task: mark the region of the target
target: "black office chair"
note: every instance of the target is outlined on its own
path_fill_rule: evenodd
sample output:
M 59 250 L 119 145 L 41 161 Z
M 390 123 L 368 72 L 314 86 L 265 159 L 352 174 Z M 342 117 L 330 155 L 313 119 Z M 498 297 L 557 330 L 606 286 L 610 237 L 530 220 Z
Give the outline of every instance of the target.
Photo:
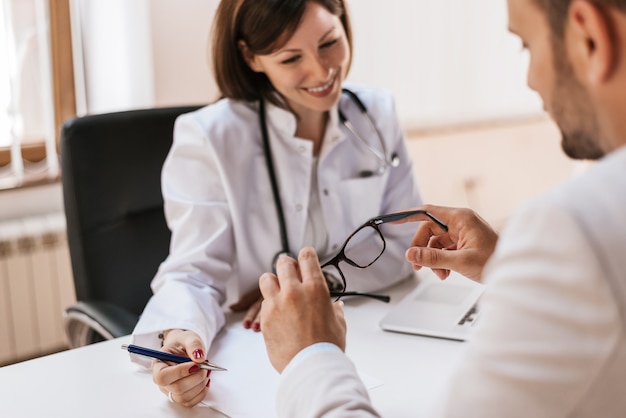
M 65 310 L 64 318 L 65 329 L 71 348 L 130 334 L 151 294 L 149 284 L 160 264 L 168 255 L 170 234 L 164 219 L 160 177 L 162 165 L 171 146 L 174 121 L 181 114 L 195 110 L 200 106 L 186 106 L 121 112 L 80 117 L 65 122 L 61 129 L 61 153 L 62 183 L 69 245 L 77 302 Z

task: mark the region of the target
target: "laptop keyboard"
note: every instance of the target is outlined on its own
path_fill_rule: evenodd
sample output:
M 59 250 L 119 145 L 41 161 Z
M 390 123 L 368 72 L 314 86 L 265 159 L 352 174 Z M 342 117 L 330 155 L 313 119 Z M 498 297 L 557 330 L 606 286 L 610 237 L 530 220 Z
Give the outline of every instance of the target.
M 478 308 L 476 304 L 472 306 L 472 307 L 463 317 L 458 323 L 458 325 L 466 325 L 471 326 L 474 322 L 478 315 Z

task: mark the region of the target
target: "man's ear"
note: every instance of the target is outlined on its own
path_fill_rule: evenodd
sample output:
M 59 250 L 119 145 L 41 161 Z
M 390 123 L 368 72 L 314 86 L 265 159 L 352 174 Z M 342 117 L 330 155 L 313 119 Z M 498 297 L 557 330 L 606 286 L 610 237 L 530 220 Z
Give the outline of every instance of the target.
M 617 61 L 616 57 L 617 49 L 609 18 L 599 6 L 588 0 L 574 0 L 570 6 L 567 19 L 565 34 L 565 43 L 569 57 L 575 72 L 583 82 L 597 85 L 606 82 L 612 75 Z
M 251 69 L 255 72 L 263 72 L 263 70 L 257 61 L 256 55 L 251 51 L 243 40 L 238 40 L 238 46 L 246 62 Z

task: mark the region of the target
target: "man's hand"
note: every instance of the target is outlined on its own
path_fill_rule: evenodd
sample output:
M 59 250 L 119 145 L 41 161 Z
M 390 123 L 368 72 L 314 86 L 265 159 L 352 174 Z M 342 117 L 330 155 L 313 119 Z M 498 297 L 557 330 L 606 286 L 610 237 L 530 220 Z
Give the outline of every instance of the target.
M 451 269 L 475 281 L 481 281 L 484 266 L 494 251 L 498 238 L 496 232 L 477 214 L 472 210 L 425 205 L 419 208 L 428 212 L 449 226 L 446 232 L 424 215 L 415 215 L 399 222 L 421 221 L 410 247 L 406 253 L 406 259 L 413 264 L 414 269 L 418 270 L 422 267 L 429 267 L 442 279 L 447 278 Z
M 294 356 L 303 349 L 318 342 L 330 342 L 345 350 L 346 328 L 342 302 L 331 303 L 329 291 L 316 254 L 313 248 L 308 247 L 301 250 L 297 261 L 287 256 L 281 257 L 277 263 L 277 275 L 266 273 L 260 277 L 259 286 L 264 299 L 261 308 L 261 328 L 271 363 L 278 372 L 282 372 Z

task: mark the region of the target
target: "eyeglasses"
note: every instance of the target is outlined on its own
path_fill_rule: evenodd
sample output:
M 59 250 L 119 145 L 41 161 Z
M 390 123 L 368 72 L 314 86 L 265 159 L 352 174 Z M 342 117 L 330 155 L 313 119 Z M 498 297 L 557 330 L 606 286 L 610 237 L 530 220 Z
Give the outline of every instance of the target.
M 383 235 L 379 228 L 381 224 L 398 221 L 414 215 L 422 214 L 426 216 L 440 227 L 444 231 L 448 231 L 448 226 L 428 212 L 423 210 L 414 210 L 412 211 L 401 212 L 384 215 L 370 219 L 362 225 L 348 237 L 337 255 L 321 266 L 324 272 L 336 277 L 332 272 L 333 268 L 337 271 L 342 281 L 342 287 L 331 288 L 331 296 L 336 297 L 337 300 L 344 296 L 361 296 L 370 297 L 385 302 L 389 302 L 390 296 L 371 293 L 354 291 L 346 292 L 347 283 L 344 275 L 338 264 L 342 261 L 354 267 L 362 269 L 368 268 L 380 258 L 386 247 L 386 243 Z

